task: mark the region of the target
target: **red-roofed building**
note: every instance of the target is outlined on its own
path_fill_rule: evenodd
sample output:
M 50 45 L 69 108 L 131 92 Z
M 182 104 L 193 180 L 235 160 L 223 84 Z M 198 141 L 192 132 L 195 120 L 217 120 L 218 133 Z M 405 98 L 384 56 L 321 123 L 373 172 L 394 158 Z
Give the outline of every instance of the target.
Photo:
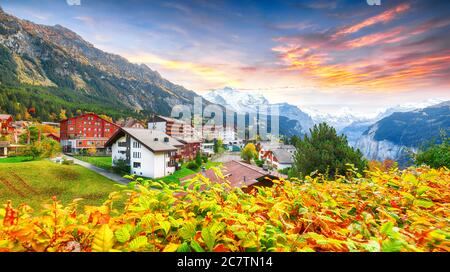
M 287 178 L 287 176 L 279 173 L 275 171 L 266 171 L 259 167 L 242 162 L 233 160 L 228 162 L 227 162 L 222 165 L 222 173 L 225 178 L 225 180 L 229 181 L 232 187 L 242 187 L 246 186 L 251 189 L 254 186 L 271 186 L 272 184 L 271 180 L 283 178 Z M 200 173 L 187 176 L 180 180 L 183 181 L 191 179 L 200 174 L 208 178 L 211 182 L 221 183 L 224 181 L 217 177 L 213 169 L 209 169 L 203 171 Z
M 119 128 L 119 126 L 102 118 L 97 115 L 92 113 L 88 113 L 83 115 L 67 119 L 60 122 L 60 139 L 63 152 L 74 153 L 78 153 L 84 149 L 88 149 L 94 147 L 99 151 L 107 151 L 105 145 L 105 144 L 109 139 Z

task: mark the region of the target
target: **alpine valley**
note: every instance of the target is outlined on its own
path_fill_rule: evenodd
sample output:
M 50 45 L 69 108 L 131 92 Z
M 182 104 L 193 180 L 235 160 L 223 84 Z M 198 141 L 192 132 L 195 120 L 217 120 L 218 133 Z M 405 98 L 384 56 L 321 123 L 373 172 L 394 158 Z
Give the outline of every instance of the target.
M 20 19 L 6 13 L 0 7 L 0 112 L 10 113 L 18 120 L 32 118 L 42 121 L 57 121 L 66 117 L 71 117 L 80 112 L 96 112 L 110 116 L 114 119 L 131 116 L 145 120 L 154 114 L 170 115 L 173 106 L 180 105 L 193 106 L 195 98 L 201 98 L 197 93 L 165 79 L 156 71 L 143 64 L 134 64 L 120 56 L 104 52 L 85 40 L 74 32 L 60 25 L 50 26 L 36 24 L 29 21 Z M 280 133 L 286 136 L 307 134 L 313 125 L 322 122 L 328 123 L 347 136 L 349 144 L 360 149 L 367 158 L 381 160 L 389 158 L 406 162 L 407 153 L 414 150 L 434 139 L 438 139 L 441 132 L 448 133 L 450 126 L 450 102 L 434 101 L 425 105 L 410 105 L 387 109 L 374 118 L 367 118 L 356 115 L 349 111 L 339 115 L 332 115 L 306 109 L 287 103 L 272 104 L 262 95 L 226 87 L 222 89 L 212 90 L 202 97 L 205 104 L 217 104 L 238 114 L 256 113 L 260 107 L 278 106 L 280 121 Z

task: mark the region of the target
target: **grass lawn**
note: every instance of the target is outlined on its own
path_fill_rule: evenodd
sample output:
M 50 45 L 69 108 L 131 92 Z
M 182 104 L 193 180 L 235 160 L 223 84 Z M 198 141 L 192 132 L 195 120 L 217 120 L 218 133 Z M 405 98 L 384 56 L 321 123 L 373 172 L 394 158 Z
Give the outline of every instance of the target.
M 86 156 L 74 156 L 75 158 L 89 163 L 100 168 L 110 171 L 112 171 L 112 158 L 110 157 L 106 157 Z
M 0 158 L 0 164 L 3 163 L 15 163 L 31 161 L 33 160 L 33 158 L 28 156 L 18 156 L 14 157 Z
M 69 204 L 74 198 L 84 198 L 79 202 L 80 207 L 84 205 L 100 205 L 106 200 L 110 192 L 123 190 L 122 188 L 114 182 L 96 173 L 77 165 L 61 165 L 45 160 L 37 161 L 17 163 L 4 163 L 0 164 L 0 204 L 4 204 L 8 200 L 12 200 L 14 206 L 25 203 L 32 207 L 36 211 L 40 211 L 42 203 L 50 203 L 53 195 L 64 204 Z M 117 209 L 123 210 L 125 198 L 114 205 Z

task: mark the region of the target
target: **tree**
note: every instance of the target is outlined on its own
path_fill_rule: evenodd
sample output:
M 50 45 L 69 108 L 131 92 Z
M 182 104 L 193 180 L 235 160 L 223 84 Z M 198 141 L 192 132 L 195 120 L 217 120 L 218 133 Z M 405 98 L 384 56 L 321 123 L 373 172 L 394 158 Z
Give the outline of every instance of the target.
M 242 149 L 241 154 L 241 158 L 248 163 L 250 163 L 252 159 L 258 158 L 257 157 L 257 153 L 255 145 L 253 143 L 249 143 Z
M 338 136 L 335 129 L 329 126 L 325 122 L 310 128 L 310 136 L 305 135 L 304 138 L 297 143 L 292 170 L 292 174 L 297 177 L 303 177 L 315 171 L 329 177 L 333 177 L 337 175 L 346 175 L 349 168 L 347 164 L 351 164 L 361 173 L 366 167 L 367 163 L 362 154 L 359 150 L 355 150 L 349 146 L 345 135 Z
M 223 148 L 223 140 L 219 138 L 220 139 L 218 139 L 214 141 L 214 145 L 213 147 L 214 153 L 219 154 L 217 153 L 222 153 L 224 149 Z
M 445 167 L 450 168 L 450 137 L 446 137 L 445 135 L 441 135 L 442 140 L 442 144 L 432 143 L 428 147 L 422 148 L 415 157 L 415 161 L 416 165 L 420 165 L 425 164 L 431 167 L 436 168 Z
M 65 109 L 61 109 L 59 114 L 59 118 L 60 120 L 64 120 L 67 119 L 66 111 Z
M 200 153 L 199 151 L 196 153 L 195 162 L 199 168 L 202 164 L 202 158 Z
M 290 139 L 289 143 L 294 146 L 298 146 L 297 145 L 301 140 L 299 136 L 295 135 L 293 135 Z
M 90 155 L 88 156 L 92 156 L 96 155 L 97 151 L 96 147 L 94 146 L 92 146 L 88 148 L 87 153 Z
M 45 138 L 41 141 L 35 141 L 31 143 L 33 144 L 28 145 L 25 150 L 25 155 L 27 156 L 31 156 L 34 160 L 42 158 L 49 158 L 53 157 L 60 152 L 60 146 L 58 142 L 52 139 L 46 138 Z
M 113 121 L 114 120 L 110 117 L 104 114 L 100 114 L 102 115 L 99 115 L 99 117 L 107 121 L 112 123 Z

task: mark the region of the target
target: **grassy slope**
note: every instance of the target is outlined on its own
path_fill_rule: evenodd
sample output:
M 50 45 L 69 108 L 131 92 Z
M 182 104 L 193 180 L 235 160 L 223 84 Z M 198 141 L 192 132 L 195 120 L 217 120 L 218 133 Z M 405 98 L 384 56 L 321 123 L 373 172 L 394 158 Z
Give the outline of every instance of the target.
M 5 163 L 16 163 L 30 161 L 34 160 L 31 158 L 33 157 L 20 156 L 16 156 L 18 157 L 14 157 L 0 158 L 0 164 Z
M 49 202 L 54 195 L 65 204 L 69 203 L 76 198 L 83 198 L 79 205 L 98 205 L 107 199 L 110 192 L 122 190 L 116 183 L 80 166 L 74 165 L 60 165 L 45 160 L 19 163 L 4 163 L 0 164 L 0 203 L 3 204 L 8 200 L 12 200 L 15 206 L 21 203 L 26 203 L 36 210 L 40 209 L 42 203 Z M 117 208 L 123 208 L 123 203 L 117 203 Z
M 75 158 L 89 163 L 100 168 L 102 168 L 109 171 L 112 171 L 112 158 L 110 157 L 99 157 L 81 156 L 75 156 Z

